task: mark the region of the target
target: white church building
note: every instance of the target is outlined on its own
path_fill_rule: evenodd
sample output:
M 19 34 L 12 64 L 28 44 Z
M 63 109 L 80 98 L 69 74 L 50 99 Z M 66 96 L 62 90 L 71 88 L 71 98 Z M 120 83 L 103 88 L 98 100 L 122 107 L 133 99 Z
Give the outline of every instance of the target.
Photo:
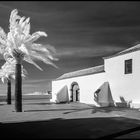
M 64 74 L 58 78 L 52 81 L 52 97 L 51 101 L 54 102 L 59 103 L 64 102 L 62 103 L 78 102 L 96 105 L 97 106 L 128 106 L 134 108 L 140 108 L 140 44 L 139 44 L 135 46 L 108 57 L 104 57 L 104 65 L 97 66 L 68 73 Z

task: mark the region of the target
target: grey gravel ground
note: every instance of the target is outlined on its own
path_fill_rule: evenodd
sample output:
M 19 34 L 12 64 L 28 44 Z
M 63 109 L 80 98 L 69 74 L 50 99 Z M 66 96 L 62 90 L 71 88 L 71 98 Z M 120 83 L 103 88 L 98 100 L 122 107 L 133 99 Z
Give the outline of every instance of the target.
M 59 104 L 50 103 L 49 101 L 45 100 L 30 100 L 26 101 L 23 101 L 23 112 L 14 112 L 14 102 L 12 105 L 8 105 L 4 102 L 0 102 L 0 129 L 2 137 L 11 138 L 68 138 L 97 138 L 104 137 L 109 135 L 113 138 L 140 138 L 140 112 L 138 109 L 116 108 L 111 107 L 105 108 L 99 108 L 92 106 L 94 105 L 89 105 L 81 103 Z M 16 130 L 16 134 L 14 133 Z

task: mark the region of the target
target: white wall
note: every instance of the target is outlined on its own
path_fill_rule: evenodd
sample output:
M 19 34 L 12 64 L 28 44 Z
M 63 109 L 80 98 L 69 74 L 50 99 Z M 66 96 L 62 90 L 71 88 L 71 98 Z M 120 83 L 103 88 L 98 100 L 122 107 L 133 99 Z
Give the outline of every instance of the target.
M 105 68 L 107 81 L 109 82 L 113 98 L 116 102 L 120 102 L 120 96 L 123 96 L 125 100 L 129 101 L 132 100 L 132 107 L 140 107 L 140 51 L 135 51 L 137 52 L 134 52 L 118 56 L 107 59 L 106 58 L 104 62 L 105 64 Z M 124 71 L 125 67 L 124 61 L 128 59 L 132 59 L 132 74 L 124 74 Z
M 129 53 L 122 55 L 110 58 L 104 60 L 105 72 L 84 76 L 77 77 L 71 78 L 55 81 L 52 82 L 52 100 L 50 101 L 55 101 L 56 96 L 55 95 L 62 87 L 66 85 L 68 86 L 68 90 L 69 96 L 70 98 L 70 91 L 71 85 L 73 82 L 77 82 L 79 84 L 80 92 L 80 102 L 86 103 L 89 104 L 93 104 L 97 105 L 94 100 L 94 99 L 93 93 L 105 82 L 109 82 L 110 87 L 113 99 L 116 102 L 121 102 L 120 100 L 120 96 L 125 97 L 123 98 L 127 101 L 132 101 L 131 107 L 140 108 L 140 51 L 136 51 L 136 52 Z M 126 74 L 124 73 L 125 69 L 125 60 L 127 60 L 128 59 L 132 59 L 132 74 Z
M 79 86 L 80 90 L 80 102 L 86 103 L 89 104 L 93 104 L 97 105 L 95 101 L 94 100 L 94 92 L 105 82 L 106 82 L 105 72 L 101 72 L 103 73 L 100 73 L 84 76 L 77 77 L 65 79 L 56 81 L 52 81 L 52 100 L 50 101 L 54 102 L 56 98 L 55 94 L 62 88 L 66 85 L 68 86 L 68 87 L 69 99 L 70 97 L 70 91 L 71 85 L 73 82 L 77 82 Z

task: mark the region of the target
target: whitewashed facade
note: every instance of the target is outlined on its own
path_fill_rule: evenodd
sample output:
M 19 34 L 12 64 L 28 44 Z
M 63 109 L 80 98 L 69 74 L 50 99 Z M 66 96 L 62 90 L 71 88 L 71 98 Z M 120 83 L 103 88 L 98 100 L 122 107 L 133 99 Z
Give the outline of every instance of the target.
M 89 75 L 76 77 L 54 81 L 52 83 L 52 101 L 55 101 L 56 100 L 56 96 L 57 92 L 61 89 L 62 89 L 66 84 L 69 90 L 68 89 L 69 100 L 70 98 L 71 89 L 71 85 L 73 82 L 77 82 L 79 86 L 80 93 L 78 94 L 80 94 L 79 98 L 80 102 L 92 104 L 96 104 L 96 102 L 94 102 L 94 94 L 93 96 L 94 91 L 96 91 L 98 87 L 100 87 L 103 82 L 105 82 L 105 74 L 104 72 L 102 73 L 98 73 L 93 75 Z
M 78 101 L 81 102 L 89 104 L 99 105 L 95 102 L 94 98 L 94 94 L 97 90 L 104 82 L 108 82 L 110 87 L 111 94 L 114 102 L 114 105 L 120 105 L 117 103 L 122 103 L 121 96 L 127 103 L 129 102 L 130 103 L 130 107 L 136 108 L 140 108 L 140 45 L 135 45 L 137 46 L 132 47 L 121 52 L 115 55 L 103 58 L 104 60 L 104 66 L 99 66 L 91 68 L 73 72 L 65 74 L 53 81 L 52 82 L 52 100 L 50 101 L 55 102 L 56 100 L 58 91 L 65 86 L 67 86 L 68 90 L 69 102 L 71 98 L 72 87 L 72 83 L 77 83 L 77 84 L 79 88 L 78 90 L 79 94 Z M 104 92 L 102 92 L 102 97 L 101 101 L 105 102 L 108 100 L 104 99 L 108 96 L 104 96 Z M 127 62 L 131 59 L 131 63 L 126 63 L 127 60 Z M 129 68 L 128 72 L 126 72 L 126 68 Z M 107 102 L 106 107 L 108 104 Z

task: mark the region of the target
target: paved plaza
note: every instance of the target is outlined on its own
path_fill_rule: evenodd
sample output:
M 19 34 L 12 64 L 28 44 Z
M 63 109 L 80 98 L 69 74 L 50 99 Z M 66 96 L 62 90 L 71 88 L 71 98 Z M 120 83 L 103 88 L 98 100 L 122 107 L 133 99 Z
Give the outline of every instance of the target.
M 83 103 L 57 104 L 51 103 L 45 100 L 37 101 L 27 100 L 29 101 L 23 101 L 23 112 L 15 112 L 14 107 L 14 102 L 12 102 L 12 105 L 7 105 L 6 102 L 0 102 L 0 126 L 1 136 L 5 138 L 63 138 L 103 138 L 107 137 L 116 138 L 140 138 L 140 112 L 138 109 L 118 108 L 109 107 L 107 108 L 98 108 L 92 105 L 88 105 Z

